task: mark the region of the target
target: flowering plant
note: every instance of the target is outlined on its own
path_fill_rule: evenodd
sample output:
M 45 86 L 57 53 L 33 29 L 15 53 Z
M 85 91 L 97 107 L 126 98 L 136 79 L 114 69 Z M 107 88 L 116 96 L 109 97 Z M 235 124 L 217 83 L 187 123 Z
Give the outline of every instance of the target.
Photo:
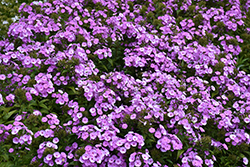
M 243 42 L 237 31 L 239 29 L 249 34 L 249 28 L 244 23 L 250 2 L 240 3 L 236 0 L 222 1 L 167 1 L 97 0 L 53 0 L 43 3 L 22 4 L 19 9 L 22 15 L 20 20 L 9 27 L 8 38 L 0 42 L 0 148 L 0 163 L 4 166 L 101 166 L 132 166 L 156 167 L 179 166 L 183 167 L 194 166 L 248 166 L 249 149 L 250 95 L 250 75 L 236 67 L 236 57 L 241 51 L 239 44 Z

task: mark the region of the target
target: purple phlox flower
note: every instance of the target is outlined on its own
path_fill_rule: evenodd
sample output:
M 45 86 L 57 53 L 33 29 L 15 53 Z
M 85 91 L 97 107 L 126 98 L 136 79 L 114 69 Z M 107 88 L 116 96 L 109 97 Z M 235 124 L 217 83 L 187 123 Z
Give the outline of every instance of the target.
M 44 117 L 40 120 L 43 122 L 47 122 L 48 120 L 48 118 L 46 117 Z
M 0 80 L 5 80 L 6 78 L 7 77 L 3 74 L 0 75 Z
M 15 119 L 15 121 L 19 121 L 22 120 L 22 116 L 20 115 L 18 115 Z
M 54 152 L 56 153 L 53 153 L 53 156 L 56 158 L 58 158 L 62 155 L 58 152 Z
M 0 94 L 0 105 L 3 104 L 4 104 L 3 98 L 1 92 Z
M 40 115 L 42 116 L 41 112 L 37 110 L 34 110 L 33 114 L 37 116 Z
M 9 149 L 9 153 L 11 153 L 15 151 L 13 150 L 15 149 L 11 148 Z
M 49 153 L 46 157 L 46 158 L 49 162 L 51 160 L 53 156 L 50 154 Z
M 243 159 L 243 163 L 246 165 L 248 165 L 249 160 L 245 157 Z
M 53 139 L 53 143 L 56 144 L 60 141 L 59 140 L 57 137 Z
M 32 99 L 32 97 L 30 93 L 28 92 L 26 92 L 26 96 L 28 101 L 31 101 Z

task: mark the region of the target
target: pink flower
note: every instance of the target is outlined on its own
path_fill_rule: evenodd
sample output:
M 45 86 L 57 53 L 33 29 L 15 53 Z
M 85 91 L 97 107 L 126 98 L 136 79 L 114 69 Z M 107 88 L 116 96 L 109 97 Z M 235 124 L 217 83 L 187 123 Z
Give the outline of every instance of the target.
M 95 139 L 97 137 L 97 133 L 96 132 L 92 132 L 91 134 L 90 132 L 90 137 L 91 139 Z
M 15 151 L 13 150 L 15 149 L 11 148 L 9 149 L 9 153 L 11 153 Z
M 0 75 L 0 80 L 5 80 L 6 78 L 7 77 L 3 74 Z
M 136 118 L 136 114 L 132 114 L 130 117 L 131 121 L 132 120 Z
M 50 161 L 48 165 L 50 166 L 54 166 L 54 162 L 52 161 Z
M 17 134 L 19 131 L 20 130 L 14 129 L 13 129 L 11 133 L 13 135 Z
M 59 165 L 63 162 L 62 161 L 61 158 L 57 158 L 56 160 L 55 158 L 55 163 Z
M 193 160 L 192 163 L 195 167 L 198 166 L 202 166 L 202 163 L 196 160 Z
M 84 117 L 82 120 L 82 121 L 84 124 L 88 123 L 88 118 Z
M 187 163 L 188 159 L 187 157 L 183 157 L 182 159 L 182 163 Z
M 134 162 L 136 153 L 132 153 L 129 158 L 129 162 Z
M 53 153 L 53 156 L 56 158 L 58 158 L 62 155 L 58 152 L 54 152 L 56 153 Z
M 28 101 L 31 101 L 32 99 L 32 97 L 30 93 L 28 92 L 26 92 L 26 96 Z
M 247 158 L 245 156 L 243 159 L 243 163 L 246 165 L 248 165 L 248 161 L 249 162 Z
M 142 163 L 141 162 L 140 160 L 136 160 L 134 163 L 134 164 L 136 167 L 140 167 Z
M 0 105 L 3 104 L 4 104 L 3 98 L 1 93 L 0 95 Z
M 122 163 L 121 159 L 116 159 L 115 162 L 118 166 L 119 165 Z
M 82 113 L 77 113 L 77 117 L 79 120 L 82 116 Z
M 16 136 L 14 139 L 13 137 L 13 142 L 14 144 L 18 144 L 19 142 L 19 140 Z
M 87 152 L 91 150 L 92 148 L 92 146 L 88 145 L 84 147 L 86 148 L 85 149 Z
M 53 139 L 53 143 L 57 144 L 59 141 L 59 139 L 57 137 Z
M 37 116 L 40 115 L 42 116 L 41 112 L 37 110 L 34 110 L 33 114 Z
M 68 156 L 69 159 L 71 159 L 75 156 L 71 153 L 69 153 Z
M 43 122 L 47 122 L 48 120 L 48 118 L 46 117 L 44 117 L 40 120 Z
M 50 154 L 49 153 L 46 157 L 46 158 L 48 161 L 52 159 L 53 156 Z
M 121 146 L 123 145 L 126 140 L 122 139 L 120 141 L 119 139 L 116 143 L 116 145 L 120 147 Z
M 127 129 L 128 125 L 126 124 L 122 124 L 122 128 L 125 129 Z
M 131 145 L 130 147 L 130 143 L 126 142 L 124 145 L 124 146 L 127 150 L 130 149 Z
M 227 142 L 230 142 L 231 139 L 229 138 L 225 138 L 226 143 Z
M 19 121 L 22 120 L 22 116 L 20 115 L 18 115 L 15 119 L 15 121 Z
M 246 117 L 245 119 L 244 117 L 244 122 L 248 124 L 250 122 L 250 118 Z
M 47 142 L 46 146 L 48 147 L 52 147 L 53 143 L 49 142 Z
M 125 154 L 127 150 L 125 149 L 127 148 L 121 147 L 119 151 L 123 154 Z
M 51 125 L 50 127 L 51 129 L 55 129 L 57 127 L 55 125 Z
M 150 157 L 146 154 L 142 154 L 142 158 L 145 160 L 148 160 L 149 158 Z
M 82 107 L 80 109 L 81 112 L 85 111 L 85 109 L 86 108 Z
M 150 129 L 149 127 L 149 132 L 152 133 L 156 132 L 155 131 L 155 129 L 151 127 Z
M 157 131 L 156 131 L 154 135 L 155 135 L 155 137 L 159 139 L 160 137 L 161 139 L 162 134 L 161 136 L 161 132 Z

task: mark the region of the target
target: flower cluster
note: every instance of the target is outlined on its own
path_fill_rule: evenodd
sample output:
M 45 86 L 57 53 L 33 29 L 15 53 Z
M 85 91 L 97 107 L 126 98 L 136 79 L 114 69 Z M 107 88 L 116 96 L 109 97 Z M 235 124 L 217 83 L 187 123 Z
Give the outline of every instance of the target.
M 48 74 L 38 73 L 40 74 L 36 76 L 35 79 L 37 83 L 34 85 L 35 91 L 30 90 L 31 95 L 32 94 L 36 94 L 36 92 L 41 93 L 42 98 L 43 97 L 47 97 L 49 92 L 49 94 L 50 94 L 56 90 L 54 89 L 52 81 L 50 80 L 52 77 L 52 75 Z M 28 100 L 28 95 L 27 98 Z
M 134 167 L 139 167 L 143 165 L 143 166 L 147 166 L 151 165 L 155 166 L 159 166 L 160 165 L 156 163 L 155 164 L 153 160 L 148 153 L 145 153 L 145 154 L 141 152 L 135 152 L 131 154 L 129 158 L 129 166 Z
M 106 149 L 101 149 L 100 149 L 89 145 L 85 146 L 85 152 L 79 159 L 79 160 L 81 163 L 86 165 L 87 166 L 93 166 L 94 163 L 96 167 L 98 165 L 96 164 L 101 164 L 101 163 L 104 158 L 104 157 L 109 155 L 109 151 Z
M 109 165 L 107 166 L 120 167 L 126 167 L 126 163 L 124 158 L 123 157 L 121 153 L 116 154 L 118 155 L 113 155 L 105 159 L 104 162 L 107 162 L 102 164 L 104 165 L 102 166 L 105 166 L 105 164 Z
M 189 165 L 196 167 L 202 167 L 203 163 L 204 163 L 202 159 L 198 154 L 197 156 L 197 153 L 193 151 L 189 151 L 191 152 L 186 152 L 184 155 L 184 156 L 181 161 L 182 161 L 184 167 L 185 166 L 191 166 Z
M 0 43 L 0 140 L 1 154 L 8 156 L 13 166 L 110 166 L 160 167 L 175 166 L 185 167 L 190 166 L 223 166 L 227 163 L 232 166 L 248 165 L 250 106 L 250 75 L 237 68 L 237 57 L 243 51 L 239 44 L 246 44 L 246 38 L 240 33 L 249 30 L 245 21 L 249 18 L 249 1 L 245 4 L 238 0 L 220 1 L 173 1 L 162 2 L 157 0 L 140 1 L 120 0 L 87 1 L 79 0 L 50 0 L 46 2 L 40 2 L 20 5 L 19 11 L 22 15 L 21 19 L 9 27 L 8 38 Z M 243 161 L 233 156 L 239 153 Z M 0 155 L 0 163 L 7 163 Z M 217 155 L 224 158 L 216 159 Z
M 156 148 L 162 150 L 160 151 L 164 152 L 171 150 L 171 151 L 177 150 L 181 150 L 183 146 L 183 145 L 179 139 L 174 135 L 170 134 L 166 134 L 168 135 L 165 135 L 158 140 L 156 146 Z M 171 149 L 171 144 L 173 148 Z

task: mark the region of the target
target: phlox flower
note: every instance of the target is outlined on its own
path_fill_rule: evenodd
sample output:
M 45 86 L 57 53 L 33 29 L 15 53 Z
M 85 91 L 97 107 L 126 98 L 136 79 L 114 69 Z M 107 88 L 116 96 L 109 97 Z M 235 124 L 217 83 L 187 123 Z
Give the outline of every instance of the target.
M 249 162 L 247 158 L 245 156 L 243 159 L 243 163 L 246 165 L 248 165 L 248 161 Z

